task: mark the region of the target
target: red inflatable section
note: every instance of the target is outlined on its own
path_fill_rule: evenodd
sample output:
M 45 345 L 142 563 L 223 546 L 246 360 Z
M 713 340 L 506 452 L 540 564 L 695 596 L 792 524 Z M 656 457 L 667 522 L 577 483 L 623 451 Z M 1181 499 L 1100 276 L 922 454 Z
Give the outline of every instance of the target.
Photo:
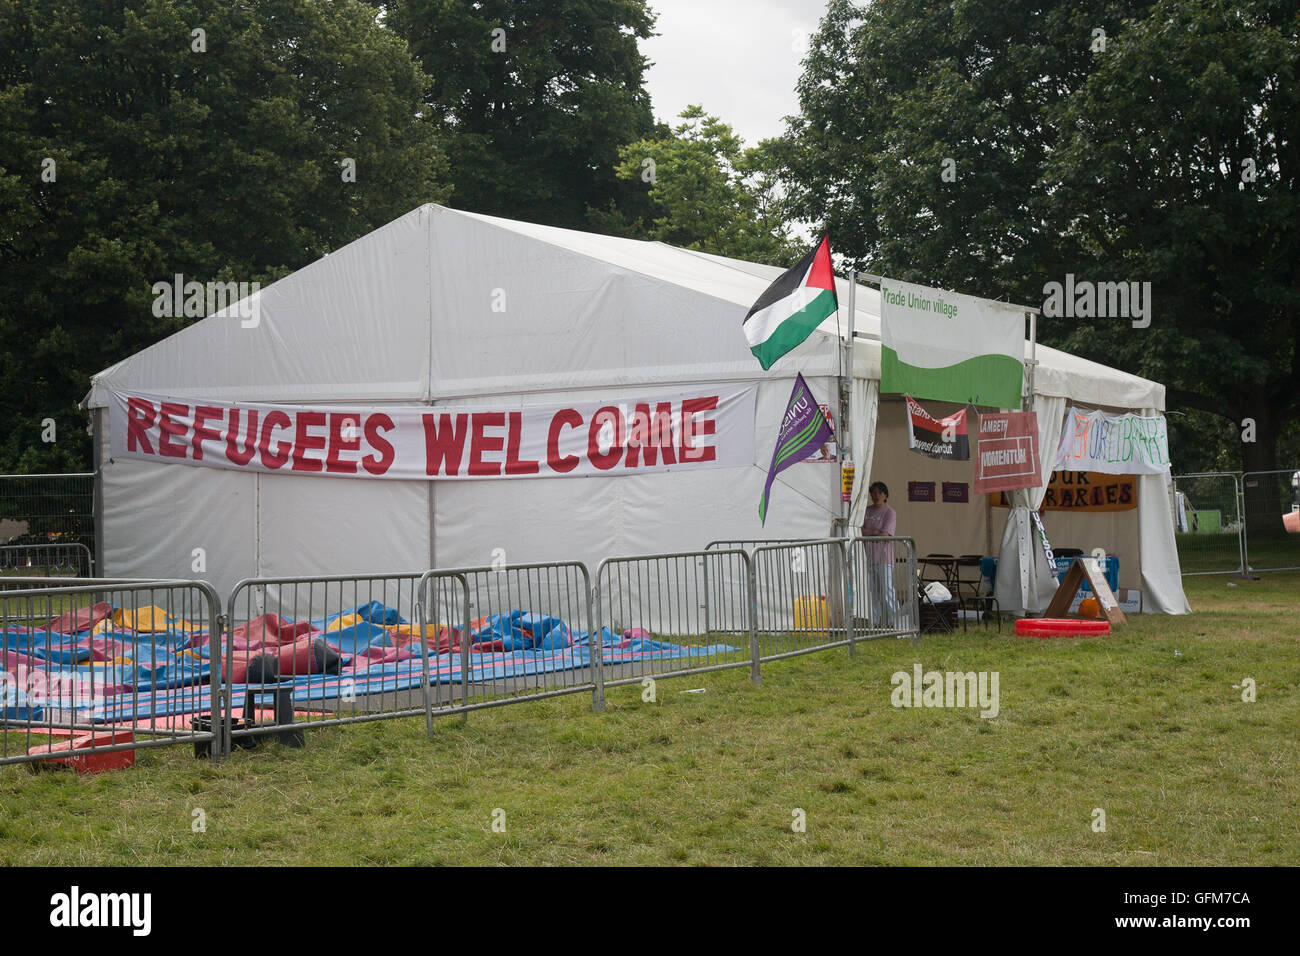
M 82 608 L 51 619 L 48 624 L 48 630 L 59 633 L 73 634 L 92 629 L 111 615 L 113 610 L 112 606 L 104 602 L 100 602 L 88 608 Z
M 244 683 L 250 662 L 264 653 L 278 659 L 278 675 L 283 679 L 319 672 L 312 645 L 313 637 L 303 637 L 296 641 L 275 646 L 267 645 L 260 649 L 237 649 L 232 664 L 232 678 L 235 683 Z
M 286 621 L 275 614 L 265 614 L 254 619 L 247 624 L 237 628 L 231 634 L 237 650 L 241 645 L 241 641 L 251 645 L 260 643 L 264 645 L 276 645 L 293 643 L 300 638 L 309 634 L 312 630 L 310 622 L 304 621 L 294 623 Z
M 1110 622 L 1103 620 L 1084 620 L 1076 619 L 1028 618 L 1015 621 L 1015 635 L 1043 639 L 1057 637 L 1070 637 L 1110 634 Z

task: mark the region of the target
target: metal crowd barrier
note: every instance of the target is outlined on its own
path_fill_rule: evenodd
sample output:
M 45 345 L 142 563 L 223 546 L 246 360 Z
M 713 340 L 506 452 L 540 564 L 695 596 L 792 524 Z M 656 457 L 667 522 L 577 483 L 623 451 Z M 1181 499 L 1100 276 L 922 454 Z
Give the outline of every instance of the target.
M 1217 574 L 1243 574 L 1247 565 L 1245 550 L 1245 524 L 1243 518 L 1241 476 L 1235 473 L 1205 473 L 1172 476 L 1174 492 L 1183 496 L 1181 509 L 1175 498 L 1173 512 L 1176 548 L 1182 576 Z
M 744 550 L 709 550 L 604 559 L 596 571 L 592 602 L 597 625 L 608 629 L 603 656 L 605 686 L 625 685 L 655 678 L 750 666 L 752 679 L 759 682 L 758 661 L 753 642 L 750 559 Z
M 30 569 L 43 569 L 47 576 L 57 576 L 58 571 L 69 570 L 74 577 L 93 577 L 93 556 L 88 546 L 79 542 L 66 543 L 10 545 L 0 546 L 0 575 L 6 572 L 23 574 Z
M 288 743 L 304 729 L 424 714 L 428 711 L 429 671 L 423 632 L 416 631 L 419 572 L 401 574 L 370 574 L 249 578 L 237 582 L 227 602 L 227 640 L 222 649 L 227 679 L 220 691 L 227 725 L 223 746 L 227 753 L 242 740 L 277 734 Z M 342 675 L 345 659 L 355 668 L 359 659 L 370 664 L 361 673 Z M 413 662 L 418 653 L 419 671 Z
M 604 710 L 605 687 L 747 666 L 752 680 L 761 683 L 760 662 L 853 644 L 860 639 L 917 634 L 916 554 L 911 538 L 827 538 L 736 548 L 605 559 L 592 577 L 580 562 L 428 570 L 422 573 L 250 578 L 237 582 L 224 606 L 206 581 L 114 579 L 4 578 L 0 601 L 5 635 L 0 764 L 68 758 L 59 741 L 77 737 L 76 758 L 187 741 L 215 759 L 253 739 L 271 736 L 301 744 L 303 729 L 423 715 L 430 736 L 435 716 L 590 690 L 595 711 Z
M 712 541 L 705 546 L 705 550 L 721 549 L 726 550 L 741 550 L 758 546 L 768 545 L 791 544 L 800 542 L 822 540 L 814 538 L 771 538 L 767 539 L 721 539 Z
M 856 639 L 872 639 L 911 635 L 914 644 L 919 641 L 919 606 L 917 560 L 914 538 L 906 537 L 855 537 L 851 541 L 850 579 L 853 614 L 853 631 Z
M 505 705 L 516 702 L 590 691 L 595 711 L 604 710 L 600 629 L 592 620 L 590 574 L 581 562 L 547 562 L 512 566 L 434 569 L 425 573 L 418 589 L 425 602 L 417 612 L 429 626 L 447 627 L 454 664 L 446 665 L 460 688 L 460 702 L 441 702 L 439 712 L 452 713 Z M 459 581 L 466 591 L 463 602 L 445 584 L 440 591 L 430 591 L 436 581 L 449 579 Z M 434 673 L 440 673 L 444 662 L 438 661 Z
M 1300 531 L 1288 529 L 1287 521 L 1291 522 L 1290 528 L 1300 528 L 1300 470 L 1292 468 L 1281 470 L 1244 473 L 1241 479 L 1243 509 L 1243 548 L 1246 565 L 1252 571 L 1300 570 Z
M 65 578 L 5 578 L 0 593 L 0 631 L 4 636 L 0 677 L 0 764 L 58 762 L 88 768 L 122 765 L 106 755 L 174 744 L 192 744 L 215 760 L 220 759 L 220 707 L 212 700 L 211 689 L 221 685 L 220 661 L 204 659 L 203 648 L 213 636 L 221 634 L 220 601 L 212 586 L 203 581 L 96 579 L 69 586 Z
M 774 660 L 847 644 L 852 654 L 854 638 L 852 624 L 848 566 L 850 555 L 847 540 L 840 538 L 829 538 L 790 544 L 758 546 L 752 550 L 752 595 L 754 624 L 761 660 Z

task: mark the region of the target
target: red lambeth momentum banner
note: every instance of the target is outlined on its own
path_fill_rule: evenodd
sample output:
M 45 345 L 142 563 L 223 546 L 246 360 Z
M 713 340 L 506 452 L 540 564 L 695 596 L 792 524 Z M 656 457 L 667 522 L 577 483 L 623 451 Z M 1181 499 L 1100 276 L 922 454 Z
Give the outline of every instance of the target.
M 991 492 L 1040 487 L 1042 483 L 1038 446 L 1038 432 L 1036 412 L 1008 412 L 1003 413 L 979 414 L 978 419 L 978 449 L 974 490 L 977 495 Z
M 167 397 L 111 391 L 109 406 L 113 457 L 235 470 L 341 477 L 419 480 L 456 480 L 597 475 L 620 476 L 677 470 L 753 466 L 755 387 L 713 386 L 703 391 L 615 401 L 559 405 L 330 408 L 178 401 Z

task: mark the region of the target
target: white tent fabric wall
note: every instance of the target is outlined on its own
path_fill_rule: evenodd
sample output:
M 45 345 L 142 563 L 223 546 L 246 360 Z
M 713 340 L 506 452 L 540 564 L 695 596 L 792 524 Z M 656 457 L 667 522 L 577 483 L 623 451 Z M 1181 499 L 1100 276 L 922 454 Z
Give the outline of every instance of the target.
M 1058 396 L 1035 396 L 1035 408 L 1037 415 L 1041 487 L 1014 491 L 1009 494 L 1011 508 L 1000 548 L 996 581 L 996 595 L 1000 609 L 1019 612 L 1040 612 L 1045 609 L 1056 589 L 1054 570 L 1049 567 L 1029 512 L 1039 508 L 1044 499 L 1063 425 L 1066 399 Z
M 1181 570 L 1174 536 L 1173 517 L 1168 502 L 1166 487 L 1167 475 L 1140 475 L 1138 481 L 1140 554 L 1145 605 L 1144 610 L 1174 614 L 1189 614 L 1191 610 L 1181 584 Z M 1147 407 L 1140 412 L 1146 416 L 1161 414 L 1159 409 Z
M 855 469 L 851 499 L 850 526 L 855 534 L 860 533 L 865 510 L 871 504 L 867 490 L 871 482 L 870 477 L 874 457 L 876 428 L 879 410 L 879 380 L 860 378 L 855 374 L 850 397 L 850 436 Z
M 104 573 L 108 576 L 207 579 L 224 595 L 238 579 L 256 574 L 257 476 L 229 471 L 198 469 L 126 460 L 111 462 L 105 427 L 102 452 Z
M 800 464 L 778 477 L 767 527 L 758 524 L 757 504 L 779 422 L 795 373 L 802 372 L 822 402 L 835 403 L 841 323 L 832 318 L 768 373 L 757 367 L 740 331 L 741 318 L 781 269 L 666 246 L 503 220 L 427 204 L 260 291 L 255 323 L 233 308 L 200 321 L 93 377 L 88 406 L 105 408 L 109 388 L 189 399 L 305 404 L 322 407 L 487 403 L 505 407 L 544 402 L 548 396 L 613 400 L 725 383 L 758 383 L 754 466 L 616 478 L 538 478 L 426 483 L 244 474 L 192 466 L 111 460 L 108 422 L 103 429 L 105 573 L 205 576 L 221 589 L 250 574 L 342 573 L 490 564 L 496 547 L 513 563 L 576 557 L 593 565 L 609 554 L 700 549 L 710 539 L 823 537 L 839 509 L 839 475 L 833 464 Z M 880 378 L 879 291 L 858 286 L 850 436 L 856 463 L 854 521 L 860 523 L 873 461 Z M 1036 380 L 1038 395 L 1124 408 L 1164 408 L 1163 386 L 1040 346 Z M 1171 560 L 1172 538 L 1144 536 L 1142 562 Z M 206 573 L 189 572 L 194 548 L 205 548 Z M 847 303 L 848 282 L 839 279 L 840 302 Z

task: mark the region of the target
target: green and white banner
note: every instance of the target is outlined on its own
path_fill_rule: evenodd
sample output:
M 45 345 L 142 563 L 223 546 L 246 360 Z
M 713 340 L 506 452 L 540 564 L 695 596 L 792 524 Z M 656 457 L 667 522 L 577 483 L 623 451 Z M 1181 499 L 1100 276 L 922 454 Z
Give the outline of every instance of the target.
M 1006 304 L 884 278 L 881 282 L 882 391 L 938 400 L 1006 408 L 1020 407 L 1024 349 L 1024 311 Z

